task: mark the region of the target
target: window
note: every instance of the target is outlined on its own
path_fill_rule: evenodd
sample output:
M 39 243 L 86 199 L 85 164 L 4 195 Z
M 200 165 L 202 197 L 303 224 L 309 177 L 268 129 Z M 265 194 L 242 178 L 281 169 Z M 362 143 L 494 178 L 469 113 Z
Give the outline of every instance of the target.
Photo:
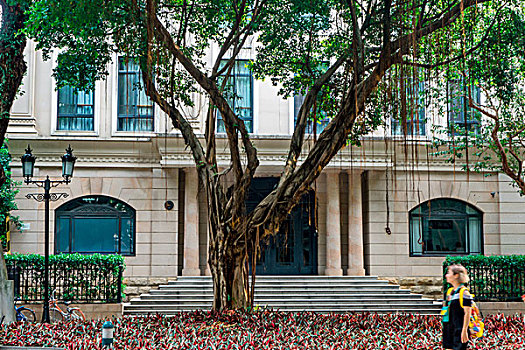
M 59 207 L 55 212 L 55 253 L 98 253 L 130 255 L 135 255 L 135 210 L 120 200 L 105 196 L 88 196 L 72 200 Z
M 322 101 L 321 93 L 322 95 L 324 91 L 321 91 L 317 98 L 316 102 L 312 108 L 305 130 L 305 134 L 320 134 L 325 128 L 329 123 L 330 119 L 326 111 L 321 107 Z M 299 111 L 304 101 L 305 95 L 299 94 L 294 96 L 294 128 L 295 128 Z M 318 76 L 325 73 L 329 69 L 330 65 L 328 61 L 322 61 L 314 65 L 314 70 Z
M 424 99 L 425 89 L 424 81 L 420 81 L 416 84 L 411 83 L 414 80 L 409 77 L 406 83 L 407 84 L 406 89 L 407 125 L 407 135 L 413 135 L 411 136 L 419 135 L 423 136 L 426 135 L 426 126 L 425 103 Z M 391 125 L 392 135 L 403 135 L 403 126 L 401 120 L 397 118 L 392 118 Z
M 482 254 L 482 213 L 470 205 L 461 201 L 452 199 L 435 199 L 424 203 L 412 210 L 409 215 L 410 227 L 410 256 L 444 256 L 450 254 L 460 255 L 477 254 Z
M 226 98 L 230 106 L 233 110 L 244 122 L 248 132 L 253 132 L 253 79 L 252 74 L 248 66 L 248 60 L 236 60 L 233 66 L 226 86 L 225 93 Z M 220 113 L 217 113 L 217 132 L 221 133 L 225 133 L 225 127 Z M 219 78 L 219 85 L 222 84 L 225 74 Z M 220 66 L 220 70 L 227 62 L 227 60 L 223 60 Z
M 118 86 L 118 110 L 117 131 L 154 131 L 154 107 L 152 102 L 146 94 L 144 90 L 141 86 L 142 78 L 139 66 L 136 62 L 119 57 Z
M 316 108 L 316 112 L 311 114 L 311 118 L 307 123 L 305 130 L 305 134 L 320 134 L 328 124 L 331 120 L 327 117 L 327 113 Z M 304 95 L 300 94 L 294 96 L 294 129 L 297 122 L 297 118 L 300 109 L 304 101 L 305 97 Z
M 480 115 L 469 107 L 468 92 L 464 85 L 463 80 L 456 79 L 448 81 L 448 99 L 449 103 L 448 116 L 449 129 L 453 135 L 465 135 L 465 129 L 472 133 L 477 134 L 480 132 Z M 479 104 L 481 96 L 479 87 L 475 86 L 471 86 L 471 91 L 474 104 Z M 465 110 L 467 114 L 465 119 Z
M 58 90 L 58 105 L 57 126 L 57 130 L 84 131 L 94 131 L 94 106 L 93 91 L 87 91 L 79 90 L 69 86 L 64 86 Z

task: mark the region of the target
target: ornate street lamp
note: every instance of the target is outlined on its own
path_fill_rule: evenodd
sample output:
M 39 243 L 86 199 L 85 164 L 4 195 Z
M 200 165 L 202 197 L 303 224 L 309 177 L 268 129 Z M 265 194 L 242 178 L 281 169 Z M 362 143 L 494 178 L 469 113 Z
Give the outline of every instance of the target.
M 69 197 L 67 193 L 50 193 L 50 189 L 64 183 L 67 184 L 70 182 L 73 175 L 74 165 L 77 158 L 73 156 L 70 144 L 62 158 L 62 175 L 65 180 L 50 180 L 48 175 L 45 180 L 32 180 L 36 157 L 33 156 L 29 144 L 24 155 L 21 157 L 23 177 L 26 184 L 34 184 L 44 189 L 44 194 L 27 194 L 25 198 L 32 198 L 39 202 L 45 202 L 45 251 L 44 278 L 44 301 L 42 318 L 42 322 L 50 323 L 49 304 L 49 219 L 49 202 Z
M 66 150 L 66 152 L 62 157 L 62 175 L 67 183 L 69 183 L 70 179 L 73 175 L 74 165 L 77 158 L 73 156 L 72 151 L 73 151 L 70 146 L 70 144 Z
M 34 164 L 36 159 L 37 158 L 32 155 L 30 146 L 28 144 L 28 148 L 24 151 L 26 152 L 21 158 L 22 162 L 22 166 L 23 176 L 25 178 L 25 182 L 28 183 L 33 176 L 34 168 Z

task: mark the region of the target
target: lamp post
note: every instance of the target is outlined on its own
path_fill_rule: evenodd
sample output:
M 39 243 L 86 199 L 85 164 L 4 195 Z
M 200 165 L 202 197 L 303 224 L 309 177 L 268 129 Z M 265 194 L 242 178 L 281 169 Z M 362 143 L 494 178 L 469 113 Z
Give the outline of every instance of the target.
M 68 193 L 50 193 L 50 189 L 64 183 L 68 184 L 71 180 L 76 159 L 73 155 L 72 150 L 70 146 L 66 149 L 66 153 L 62 156 L 62 175 L 65 180 L 50 180 L 48 175 L 45 180 L 32 180 L 36 157 L 32 155 L 29 144 L 24 155 L 21 157 L 23 177 L 26 184 L 34 184 L 44 189 L 44 194 L 39 193 L 27 194 L 25 198 L 34 199 L 38 202 L 45 202 L 45 251 L 44 278 L 44 301 L 42 318 L 42 322 L 50 323 L 49 304 L 49 298 L 50 294 L 49 289 L 49 202 L 68 197 Z

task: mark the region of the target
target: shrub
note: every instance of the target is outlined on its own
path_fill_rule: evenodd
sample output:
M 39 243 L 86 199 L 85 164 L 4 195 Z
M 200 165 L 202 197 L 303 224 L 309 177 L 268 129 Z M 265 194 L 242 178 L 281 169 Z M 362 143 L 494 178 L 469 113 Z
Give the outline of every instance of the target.
M 470 256 L 448 256 L 443 264 L 445 274 L 449 265 L 456 264 L 461 264 L 468 270 L 470 278 L 469 288 L 473 294 L 475 294 L 477 300 L 484 301 L 521 301 L 520 295 L 525 294 L 525 255 L 484 256 L 480 255 L 474 255 Z M 445 291 L 451 286 L 443 279 Z
M 124 258 L 119 255 L 109 255 L 95 254 L 91 255 L 73 254 L 60 254 L 49 256 L 49 274 L 51 291 L 56 289 L 56 298 L 81 302 L 91 302 L 95 301 L 108 302 L 117 302 L 121 300 L 123 287 L 122 282 L 122 273 L 124 266 Z M 44 256 L 36 254 L 14 254 L 12 255 L 5 255 L 6 263 L 8 270 L 15 271 L 19 276 L 19 283 L 17 283 L 17 295 L 26 301 L 37 301 L 43 299 L 44 262 Z

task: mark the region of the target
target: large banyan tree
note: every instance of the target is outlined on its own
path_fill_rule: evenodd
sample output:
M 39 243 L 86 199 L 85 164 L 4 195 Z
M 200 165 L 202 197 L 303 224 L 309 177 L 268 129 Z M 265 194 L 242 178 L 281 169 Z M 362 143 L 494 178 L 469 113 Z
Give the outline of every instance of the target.
M 30 0 L 0 0 L 0 148 L 3 148 L 9 120 L 11 108 L 15 100 L 27 68 L 24 58 L 24 51 L 26 44 L 26 37 L 22 31 L 27 17 L 27 11 Z M 8 322 L 14 320 L 14 311 L 12 307 L 13 291 L 11 284 L 7 282 L 7 272 L 3 252 L 0 244 L 0 317 L 5 316 Z M 0 168 L 0 194 L 2 195 L 0 207 L 5 210 L 14 208 L 13 201 L 14 193 L 11 189 L 12 183 L 8 174 L 5 170 L 9 157 L 4 154 L 0 156 L 2 164 Z M 5 149 L 1 149 L 0 153 L 4 153 Z
M 142 73 L 142 87 L 181 133 L 193 157 L 200 181 L 207 197 L 209 234 L 209 260 L 214 286 L 214 310 L 248 307 L 253 301 L 253 285 L 249 286 L 249 262 L 257 256 L 262 239 L 276 232 L 293 207 L 314 182 L 327 164 L 347 144 L 360 144 L 359 136 L 370 132 L 390 118 L 398 119 L 405 135 L 409 135 L 416 102 L 409 90 L 421 79 L 443 79 L 438 68 L 463 62 L 481 48 L 502 8 L 510 9 L 521 6 L 518 1 L 453 0 L 113 0 L 39 0 L 34 2 L 28 22 L 28 31 L 48 59 L 52 50 L 58 47 L 57 66 L 54 73 L 59 85 L 67 84 L 82 88 L 93 87 L 94 82 L 107 76 L 110 61 L 117 54 L 139 63 Z M 279 87 L 283 98 L 302 93 L 304 101 L 300 108 L 278 184 L 249 214 L 244 206 L 250 184 L 259 165 L 257 151 L 240 109 L 230 102 L 237 98 L 229 82 L 236 60 L 247 43 L 256 47 L 256 54 L 247 66 L 258 79 L 269 79 Z M 209 100 L 205 118 L 205 136 L 201 139 L 195 133 L 183 108 L 193 105 L 197 93 Z M 217 160 L 217 125 L 219 117 L 224 128 L 230 160 L 229 166 L 220 170 Z M 307 152 L 304 148 L 306 127 L 312 120 L 327 117 L 331 119 Z

